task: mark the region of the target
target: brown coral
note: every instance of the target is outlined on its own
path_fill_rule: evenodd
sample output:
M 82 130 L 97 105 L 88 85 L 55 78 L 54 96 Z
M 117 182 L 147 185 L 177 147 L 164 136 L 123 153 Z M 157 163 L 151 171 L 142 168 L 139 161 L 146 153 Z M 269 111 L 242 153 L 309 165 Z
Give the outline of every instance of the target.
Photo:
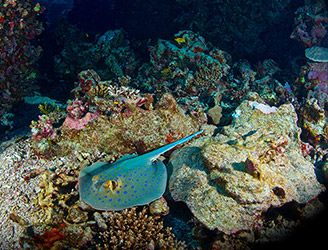
M 99 240 L 102 242 L 97 245 L 97 249 L 170 249 L 185 249 L 184 243 L 177 241 L 174 235 L 169 227 L 165 227 L 160 217 L 155 217 L 148 214 L 147 208 L 143 208 L 139 213 L 135 207 L 130 209 L 126 209 L 121 212 L 110 212 L 102 214 L 109 218 L 108 219 L 107 224 L 109 229 L 99 233 Z
M 224 72 L 220 66 L 215 64 L 211 64 L 208 68 L 201 68 L 196 72 L 194 77 L 190 83 L 190 87 L 192 88 L 193 86 L 198 89 L 200 89 L 206 92 L 209 91 L 214 91 L 220 83 L 220 81 L 224 73 Z

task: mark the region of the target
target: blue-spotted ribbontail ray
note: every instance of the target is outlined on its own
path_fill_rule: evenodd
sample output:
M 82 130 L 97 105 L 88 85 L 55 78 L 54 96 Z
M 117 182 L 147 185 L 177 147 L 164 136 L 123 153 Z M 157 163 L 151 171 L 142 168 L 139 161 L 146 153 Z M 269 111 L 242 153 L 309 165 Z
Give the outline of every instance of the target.
M 101 162 L 95 163 L 90 166 L 85 168 L 80 172 L 79 179 L 79 187 L 80 199 L 88 204 L 92 207 L 98 210 L 110 210 L 115 211 L 140 205 L 145 205 L 161 197 L 165 191 L 167 182 L 167 172 L 166 167 L 163 162 L 156 160 L 160 155 L 168 151 L 176 146 L 184 143 L 203 132 L 203 130 L 147 153 L 139 156 L 135 155 L 125 155 L 117 161 L 113 163 Z

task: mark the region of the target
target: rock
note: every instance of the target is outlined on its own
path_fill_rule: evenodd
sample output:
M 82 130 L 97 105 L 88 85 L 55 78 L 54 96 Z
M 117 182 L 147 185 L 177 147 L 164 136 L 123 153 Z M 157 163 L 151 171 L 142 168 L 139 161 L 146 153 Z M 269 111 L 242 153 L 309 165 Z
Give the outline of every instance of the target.
M 322 171 L 324 178 L 325 182 L 328 183 L 328 162 L 324 162 L 322 166 Z
M 94 214 L 94 218 L 99 228 L 104 231 L 108 229 L 106 228 L 108 228 L 106 223 L 104 219 L 100 213 L 99 212 L 95 212 Z
M 88 213 L 86 211 L 82 211 L 79 207 L 75 206 L 71 207 L 70 207 L 68 211 L 68 215 L 66 219 L 71 222 L 75 223 L 79 223 L 86 222 L 88 219 Z
M 215 125 L 219 124 L 220 121 L 222 116 L 222 108 L 219 106 L 216 106 L 212 107 L 212 108 L 208 110 L 208 115 L 211 119 L 214 125 L 215 123 Z
M 211 230 L 217 229 L 227 234 L 231 234 L 241 230 L 251 230 L 262 222 L 262 213 L 272 206 L 279 207 L 293 200 L 299 203 L 306 203 L 318 195 L 324 188 L 317 180 L 312 163 L 305 159 L 302 155 L 300 147 L 300 129 L 296 126 L 297 118 L 294 108 L 291 104 L 282 105 L 273 112 L 264 112 L 260 109 L 253 109 L 251 101 L 244 101 L 237 109 L 240 115 L 236 117 L 231 125 L 224 128 L 223 133 L 213 138 L 201 138 L 195 141 L 189 146 L 175 151 L 171 156 L 169 164 L 172 169 L 172 174 L 169 181 L 169 189 L 174 200 L 185 202 L 198 220 Z
M 149 205 L 149 208 L 150 214 L 155 215 L 167 215 L 169 212 L 169 206 L 167 204 L 166 199 L 165 201 L 164 197 L 159 198 L 161 199 L 156 200 Z

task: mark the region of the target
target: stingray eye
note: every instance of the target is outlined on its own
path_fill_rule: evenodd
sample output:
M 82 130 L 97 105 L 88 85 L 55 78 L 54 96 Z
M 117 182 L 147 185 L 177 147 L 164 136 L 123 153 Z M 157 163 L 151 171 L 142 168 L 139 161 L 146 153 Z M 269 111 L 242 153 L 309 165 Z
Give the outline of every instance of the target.
M 106 189 L 110 189 L 108 190 L 115 191 L 113 190 L 117 189 L 118 185 L 118 182 L 114 180 L 108 180 L 104 183 L 103 187 Z
M 118 186 L 118 182 L 113 180 L 112 181 L 112 185 L 114 191 Z

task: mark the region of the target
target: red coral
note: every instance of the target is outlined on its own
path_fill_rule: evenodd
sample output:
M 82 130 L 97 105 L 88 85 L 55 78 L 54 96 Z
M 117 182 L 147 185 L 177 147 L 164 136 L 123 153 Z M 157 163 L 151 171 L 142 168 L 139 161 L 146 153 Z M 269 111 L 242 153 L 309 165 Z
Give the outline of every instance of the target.
M 53 228 L 50 230 L 45 232 L 41 235 L 38 235 L 34 237 L 34 240 L 36 245 L 38 249 L 49 249 L 53 246 L 56 241 L 59 241 L 65 238 L 65 235 L 57 228 Z

